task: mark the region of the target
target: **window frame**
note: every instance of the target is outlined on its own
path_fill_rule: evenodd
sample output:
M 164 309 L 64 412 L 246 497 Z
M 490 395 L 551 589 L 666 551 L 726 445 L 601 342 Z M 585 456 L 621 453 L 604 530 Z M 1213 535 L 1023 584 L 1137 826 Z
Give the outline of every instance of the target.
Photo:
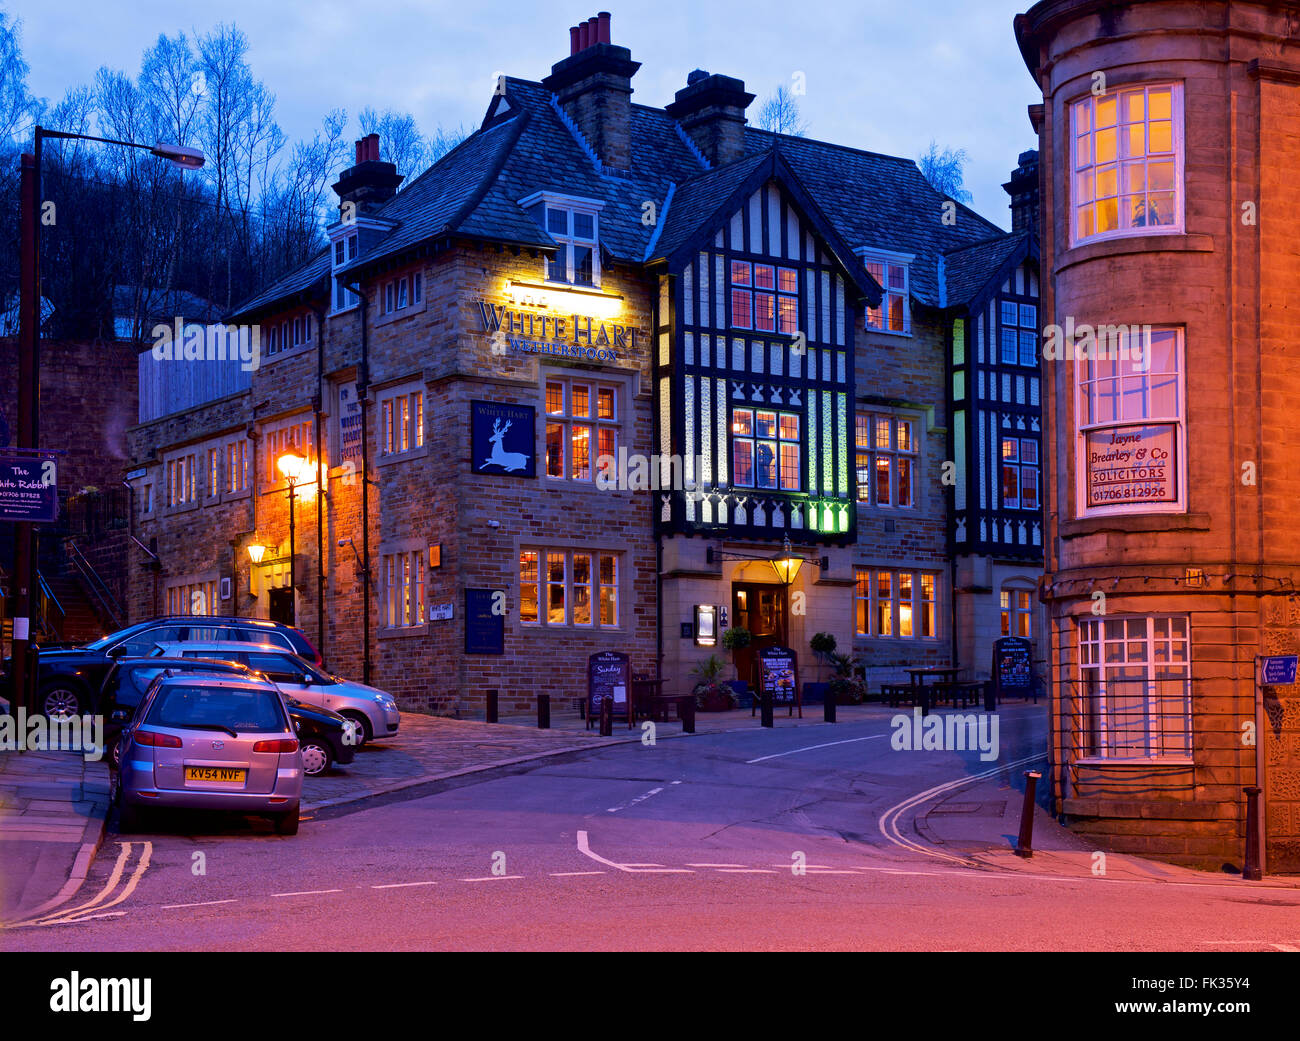
M 382 581 L 381 603 L 383 611 L 382 628 L 390 631 L 416 629 L 427 625 L 427 594 L 428 572 L 426 561 L 427 547 L 414 547 L 381 552 L 380 573 Z
M 425 386 L 421 383 L 415 382 L 392 386 L 376 392 L 378 460 L 382 462 L 411 457 L 423 451 L 427 442 L 425 434 L 427 416 Z M 400 431 L 395 428 L 392 418 L 397 414 L 399 407 L 404 409 Z
M 803 490 L 803 421 L 800 413 L 786 411 L 779 407 L 765 407 L 750 405 L 732 407 L 728 424 L 731 472 L 731 487 L 753 489 L 757 492 L 797 494 Z M 775 447 L 773 460 L 775 485 L 768 487 L 757 484 L 758 469 L 757 456 L 759 444 L 771 442 Z M 753 479 L 747 483 L 740 480 L 737 453 L 737 443 L 750 446 L 749 468 Z M 797 453 L 794 468 L 795 485 L 791 486 L 786 483 L 785 448 L 793 447 Z M 759 436 L 758 431 L 758 417 L 760 413 L 773 415 L 773 436 Z M 749 433 L 742 433 L 737 431 L 738 417 L 746 413 L 750 416 Z M 786 420 L 792 420 L 796 427 L 793 436 L 787 434 Z
M 880 283 L 884 294 L 879 308 L 864 307 L 864 331 L 899 336 L 912 336 L 910 293 L 911 280 L 910 267 L 916 259 L 915 255 L 864 247 L 860 247 L 855 251 L 867 272 Z M 902 329 L 890 328 L 890 313 L 889 300 L 892 296 L 901 300 Z M 891 289 L 890 266 L 901 267 L 903 279 L 901 287 Z M 880 265 L 881 272 L 879 277 L 871 270 L 873 265 Z M 873 324 L 872 311 L 879 313 L 878 324 Z
M 542 399 L 540 408 L 543 439 L 542 473 L 551 482 L 570 481 L 593 485 L 597 476 L 599 459 L 606 454 L 617 458 L 619 445 L 623 442 L 624 426 L 620 404 L 626 397 L 626 384 L 595 377 L 551 371 L 542 373 L 541 383 Z M 575 476 L 573 463 L 574 427 L 588 428 L 586 476 Z M 561 474 L 552 474 L 551 433 L 554 427 L 560 428 Z M 573 414 L 573 390 L 584 387 L 588 394 L 588 414 L 584 416 Z M 553 383 L 561 387 L 561 412 L 551 412 L 549 406 L 549 390 Z M 604 390 L 612 393 L 612 417 L 600 417 L 601 394 Z M 613 443 L 608 452 L 602 448 L 602 432 L 612 434 Z
M 923 568 L 899 568 L 888 565 L 857 564 L 854 570 L 854 630 L 856 639 L 919 641 L 939 641 L 943 639 L 942 586 L 943 571 Z M 888 605 L 888 632 L 882 632 L 884 616 L 879 612 Z M 889 579 L 888 594 L 881 595 L 881 578 Z M 910 591 L 905 603 L 901 595 L 905 585 Z M 903 632 L 905 620 L 912 630 L 908 633 Z
M 854 414 L 853 450 L 854 454 L 853 476 L 855 501 L 859 507 L 865 507 L 892 510 L 916 510 L 917 474 L 921 464 L 921 452 L 917 433 L 922 417 L 911 413 L 871 411 L 863 409 Z M 888 462 L 890 502 L 879 503 L 877 493 L 877 475 L 881 459 Z M 898 464 L 900 460 L 907 460 L 909 473 L 908 481 L 909 501 L 908 505 L 900 505 L 901 468 Z M 877 424 L 880 420 L 889 422 L 889 447 L 876 447 Z M 897 448 L 899 424 L 908 424 L 912 449 Z M 869 490 L 869 499 L 860 498 L 864 457 L 868 459 L 866 485 Z M 868 441 L 865 446 L 860 442 L 861 420 L 866 420 Z
M 597 547 L 571 546 L 567 547 L 525 543 L 520 545 L 516 555 L 515 574 L 519 604 L 515 617 L 520 626 L 529 629 L 557 629 L 587 631 L 614 631 L 623 629 L 623 599 L 621 584 L 623 578 L 622 551 Z M 577 621 L 578 590 L 587 590 L 587 621 Z M 552 587 L 559 590 L 562 620 L 551 620 Z M 575 561 L 583 557 L 588 563 L 587 582 L 578 581 Z M 557 581 L 549 570 L 553 558 L 558 558 L 563 567 L 562 575 Z M 533 605 L 536 618 L 525 618 L 524 611 L 527 604 Z M 603 621 L 606 603 L 612 608 L 613 621 Z M 612 562 L 612 577 L 605 581 L 605 562 Z M 526 577 L 525 566 L 534 574 L 531 579 Z M 534 558 L 526 564 L 524 558 L 530 555 Z M 531 589 L 532 598 L 524 594 Z
M 551 286 L 585 290 L 599 290 L 602 285 L 602 272 L 600 237 L 600 214 L 605 201 L 540 190 L 518 201 L 519 205 L 564 252 L 566 279 L 552 278 L 553 256 L 542 256 L 542 274 L 544 283 Z M 590 283 L 578 281 L 574 246 L 590 249 L 592 270 Z M 589 216 L 592 221 L 592 233 L 590 238 L 577 234 L 576 216 Z M 564 232 L 550 230 L 549 211 L 566 213 Z

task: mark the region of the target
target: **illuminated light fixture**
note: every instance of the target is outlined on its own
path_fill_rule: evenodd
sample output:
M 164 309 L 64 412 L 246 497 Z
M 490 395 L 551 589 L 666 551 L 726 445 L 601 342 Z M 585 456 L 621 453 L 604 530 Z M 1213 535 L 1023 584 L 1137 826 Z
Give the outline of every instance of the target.
M 603 293 L 599 291 L 545 284 L 512 281 L 507 284 L 505 293 L 512 303 L 524 306 L 610 318 L 617 316 L 623 308 L 624 299 L 622 295 Z
M 247 551 L 250 559 L 254 565 L 260 564 L 266 552 L 267 546 L 255 543 L 248 546 Z
M 297 483 L 302 480 L 306 461 L 300 454 L 289 452 L 280 456 L 277 461 L 277 466 L 281 474 L 292 483 Z
M 771 564 L 779 579 L 783 584 L 788 586 L 793 584 L 805 559 L 793 554 L 788 536 L 785 536 L 782 552 L 771 560 Z

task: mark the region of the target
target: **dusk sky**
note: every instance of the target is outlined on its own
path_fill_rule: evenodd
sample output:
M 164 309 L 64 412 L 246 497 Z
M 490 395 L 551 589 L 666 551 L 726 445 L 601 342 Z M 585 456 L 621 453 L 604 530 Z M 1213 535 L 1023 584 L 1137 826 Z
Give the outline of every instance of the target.
M 663 106 L 696 67 L 741 78 L 759 100 L 803 71 L 808 89 L 800 104 L 812 137 L 914 159 L 934 141 L 967 151 L 966 180 L 977 211 L 1009 227 L 1008 199 L 1001 189 L 1020 151 L 1035 144 L 1025 108 L 1039 98 L 1013 41 L 1011 17 L 1030 5 L 1024 0 L 925 0 L 915 3 L 875 0 L 849 4 L 632 0 L 538 5 L 487 0 L 470 4 L 430 0 L 396 0 L 374 5 L 321 0 L 228 0 L 220 4 L 134 0 L 125 4 L 97 5 L 59 0 L 11 0 L 1 6 L 20 21 L 32 92 L 54 103 L 72 86 L 91 82 L 100 64 L 138 75 L 141 53 L 161 33 L 201 33 L 221 22 L 234 22 L 248 35 L 253 72 L 278 96 L 277 120 L 292 141 L 309 135 L 328 108 L 345 107 L 356 131 L 355 114 L 365 106 L 409 110 L 425 132 L 438 126 L 477 125 L 485 111 L 497 72 L 538 80 L 569 50 L 568 27 L 606 8 L 612 12 L 612 42 L 629 48 L 642 67 L 633 81 L 635 102 Z

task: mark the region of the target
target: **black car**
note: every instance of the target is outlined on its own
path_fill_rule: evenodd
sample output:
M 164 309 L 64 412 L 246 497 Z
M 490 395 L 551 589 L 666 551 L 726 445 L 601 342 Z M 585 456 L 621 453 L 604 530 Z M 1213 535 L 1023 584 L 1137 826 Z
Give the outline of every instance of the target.
M 115 659 L 146 657 L 158 644 L 200 640 L 235 640 L 260 644 L 279 644 L 320 667 L 324 665 L 320 655 L 303 633 L 294 627 L 261 619 L 212 616 L 168 616 L 133 625 L 77 649 L 42 649 L 38 658 L 36 710 L 52 717 L 80 714 L 87 711 Z M 6 661 L 6 675 L 11 674 Z
M 181 658 L 155 658 L 125 659 L 113 663 L 94 701 L 93 712 L 104 717 L 104 750 L 114 765 L 119 764 L 119 735 L 152 685 L 160 676 L 199 672 L 259 676 L 241 664 Z M 311 706 L 286 696 L 285 700 L 289 715 L 299 736 L 304 771 L 308 777 L 320 775 L 336 764 L 346 764 L 353 761 L 356 747 L 355 738 L 349 739 L 355 725 L 331 710 Z

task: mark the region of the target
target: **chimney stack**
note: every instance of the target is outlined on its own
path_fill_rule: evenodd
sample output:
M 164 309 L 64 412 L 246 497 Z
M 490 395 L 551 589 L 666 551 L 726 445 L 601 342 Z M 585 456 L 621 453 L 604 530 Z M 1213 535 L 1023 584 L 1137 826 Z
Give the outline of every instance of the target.
M 610 13 L 600 13 L 570 28 L 570 55 L 553 66 L 550 75 L 541 83 L 556 96 L 559 104 L 597 154 L 603 165 L 615 170 L 628 170 L 631 164 L 630 115 L 631 79 L 641 64 L 632 60 L 629 49 L 612 45 L 610 41 Z
M 350 202 L 356 204 L 358 214 L 374 209 L 394 196 L 404 177 L 398 173 L 394 164 L 380 160 L 380 139 L 378 133 L 372 133 L 355 142 L 355 165 L 343 171 L 333 188 L 340 200 L 340 205 Z
M 696 69 L 688 78 L 688 86 L 676 92 L 674 102 L 666 107 L 666 112 L 679 123 L 712 166 L 716 167 L 743 157 L 745 153 L 744 137 L 745 111 L 755 95 L 746 92 L 742 80 Z
M 1013 232 L 1027 231 L 1036 237 L 1039 232 L 1039 217 L 1040 199 L 1038 151 L 1029 150 L 1019 154 L 1017 168 L 1012 172 L 1011 179 L 1002 185 L 1011 197 L 1012 225 Z

